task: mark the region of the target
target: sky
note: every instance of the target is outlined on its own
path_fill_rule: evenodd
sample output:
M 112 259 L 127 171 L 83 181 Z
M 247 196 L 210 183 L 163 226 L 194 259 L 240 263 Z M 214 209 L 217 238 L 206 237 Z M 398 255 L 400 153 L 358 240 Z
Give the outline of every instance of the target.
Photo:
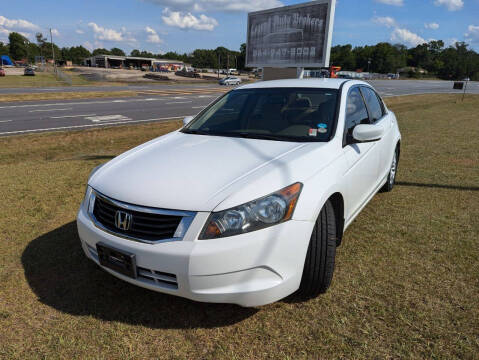
M 54 42 L 61 47 L 81 45 L 89 49 L 119 47 L 128 53 L 133 49 L 147 50 L 154 53 L 162 53 L 170 51 L 190 52 L 197 48 L 213 49 L 219 46 L 224 46 L 232 50 L 239 50 L 240 44 L 246 41 L 247 12 L 305 2 L 294 0 L 94 0 L 69 1 L 47 0 L 24 0 L 18 1 L 2 2 L 0 6 L 0 41 L 8 42 L 8 34 L 13 31 L 20 32 L 33 41 L 37 32 L 47 35 L 52 27 Z M 479 0 L 337 0 L 333 37 L 333 45 L 351 44 L 355 46 L 372 45 L 381 42 L 401 43 L 410 47 L 432 40 L 443 40 L 447 46 L 459 41 L 467 41 L 474 50 L 479 51 Z

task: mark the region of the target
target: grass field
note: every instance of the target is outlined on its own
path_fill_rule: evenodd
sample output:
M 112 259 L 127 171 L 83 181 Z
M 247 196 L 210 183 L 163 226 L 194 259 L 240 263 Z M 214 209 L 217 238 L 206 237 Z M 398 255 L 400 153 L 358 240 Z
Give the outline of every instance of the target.
M 346 232 L 343 244 L 338 250 L 336 270 L 330 292 L 307 302 L 298 302 L 293 298 L 259 308 L 248 309 L 230 305 L 203 304 L 152 292 L 129 285 L 101 271 L 83 256 L 76 231 L 75 215 L 83 196 L 87 177 L 92 168 L 131 147 L 179 127 L 180 122 L 162 123 L 77 132 L 44 134 L 0 139 L 0 197 L 3 201 L 0 219 L 0 356 L 5 359 L 48 358 L 148 359 L 159 358 L 184 359 L 338 359 L 479 359 L 479 96 L 468 96 L 463 104 L 453 94 L 389 98 L 388 103 L 398 116 L 403 136 L 397 188 L 390 194 L 378 194 Z
M 16 87 L 20 88 L 25 87 L 45 87 L 66 86 L 66 83 L 57 79 L 54 74 L 48 73 L 36 72 L 36 76 L 11 75 L 3 77 L 0 77 L 0 88 L 9 88 Z M 70 76 L 72 80 L 72 85 L 88 85 L 92 83 L 84 79 L 78 75 L 68 72 L 68 76 Z
M 50 100 L 60 100 L 83 99 L 93 98 L 124 97 L 133 97 L 138 95 L 137 92 L 128 90 L 113 91 L 87 91 L 53 92 L 31 93 L 22 93 L 4 94 L 0 94 L 0 102 L 27 101 Z

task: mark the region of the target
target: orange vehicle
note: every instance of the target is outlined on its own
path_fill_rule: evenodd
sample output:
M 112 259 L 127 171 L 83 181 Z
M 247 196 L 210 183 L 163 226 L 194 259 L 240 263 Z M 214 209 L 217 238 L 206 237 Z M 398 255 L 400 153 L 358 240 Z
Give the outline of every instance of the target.
M 337 72 L 341 71 L 341 67 L 339 66 L 330 66 L 329 70 L 330 72 L 330 78 L 337 78 Z

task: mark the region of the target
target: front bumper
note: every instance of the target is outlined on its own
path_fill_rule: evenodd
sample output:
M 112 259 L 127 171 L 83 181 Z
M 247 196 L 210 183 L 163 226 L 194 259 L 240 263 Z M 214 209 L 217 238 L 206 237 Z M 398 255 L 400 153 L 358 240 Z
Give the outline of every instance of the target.
M 139 276 L 135 279 L 127 277 L 109 269 L 103 268 L 120 279 L 136 285 L 156 291 L 183 297 L 198 301 L 220 303 L 232 303 L 244 306 L 258 306 L 274 302 L 287 296 L 299 288 L 306 254 L 314 223 L 306 221 L 290 221 L 265 229 L 232 237 L 210 240 L 196 240 L 210 213 L 197 213 L 183 240 L 153 244 L 141 243 L 121 238 L 103 231 L 95 226 L 82 205 L 77 217 L 77 224 L 82 247 L 87 257 L 100 265 L 95 247 L 98 242 L 136 255 L 136 260 Z

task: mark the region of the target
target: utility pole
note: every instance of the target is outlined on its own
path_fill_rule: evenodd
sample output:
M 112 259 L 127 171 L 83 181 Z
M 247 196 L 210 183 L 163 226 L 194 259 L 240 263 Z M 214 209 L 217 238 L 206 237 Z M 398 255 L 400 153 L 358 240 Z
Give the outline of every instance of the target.
M 462 98 L 462 102 L 464 102 L 465 96 L 467 89 L 468 83 L 470 79 L 468 78 L 465 79 L 464 90 Z
M 228 76 L 229 74 L 229 67 L 230 69 L 229 64 L 229 52 L 227 55 L 227 69 L 226 70 Z
M 218 73 L 217 71 L 218 75 L 218 80 L 220 77 L 220 54 L 218 54 Z
M 56 67 L 55 56 L 53 42 L 52 34 L 52 30 L 50 27 L 49 31 L 50 29 L 51 43 L 52 53 L 53 61 L 54 71 L 56 74 Z
M 26 51 L 26 56 L 27 66 L 29 63 L 29 54 L 28 50 L 29 44 L 28 40 L 25 40 L 24 43 Z
M 368 58 L 368 73 L 370 73 L 371 58 Z

